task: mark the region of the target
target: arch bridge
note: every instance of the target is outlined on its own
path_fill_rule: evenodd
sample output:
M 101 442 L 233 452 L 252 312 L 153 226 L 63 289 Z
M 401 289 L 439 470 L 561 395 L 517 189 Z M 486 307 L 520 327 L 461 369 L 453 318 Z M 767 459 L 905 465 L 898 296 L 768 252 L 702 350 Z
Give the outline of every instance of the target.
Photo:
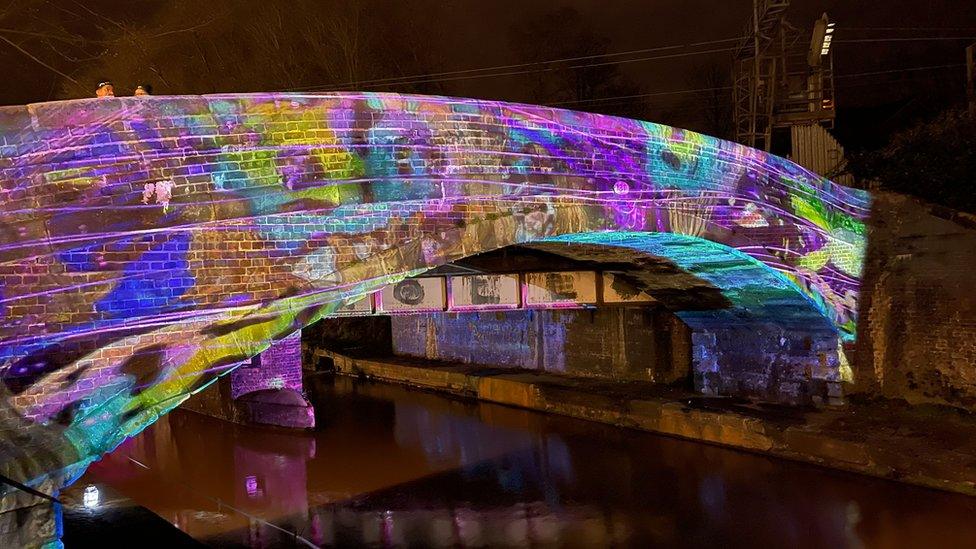
M 854 342 L 868 194 L 840 186 L 787 160 L 734 143 L 659 124 L 536 106 L 454 98 L 368 93 L 318 95 L 256 94 L 78 100 L 0 108 L 0 411 L 4 476 L 31 481 L 101 455 L 228 371 L 297 330 L 382 287 L 465 258 L 512 245 L 529 244 L 572 253 L 592 248 L 644 258 L 643 289 L 673 310 L 693 331 L 696 388 L 705 392 L 748 392 L 750 374 L 774 370 L 784 386 L 799 376 L 821 382 L 820 390 L 842 380 L 844 342 Z M 757 365 L 745 367 L 733 349 L 746 333 L 770 342 L 755 352 Z M 678 279 L 708 299 L 685 299 L 672 282 Z

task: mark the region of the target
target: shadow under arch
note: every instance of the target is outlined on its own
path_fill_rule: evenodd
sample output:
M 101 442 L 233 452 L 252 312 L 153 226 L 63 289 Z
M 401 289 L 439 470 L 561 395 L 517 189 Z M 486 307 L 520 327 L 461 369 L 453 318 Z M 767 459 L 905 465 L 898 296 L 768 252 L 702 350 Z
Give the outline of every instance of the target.
M 679 268 L 685 277 L 705 283 L 706 288 L 717 291 L 723 299 L 702 299 L 701 285 L 689 287 L 684 280 L 676 286 L 674 278 L 659 281 L 652 271 L 645 276 L 631 272 L 644 290 L 670 310 L 692 330 L 692 365 L 695 389 L 703 394 L 749 396 L 769 401 L 793 403 L 825 402 L 840 395 L 843 359 L 838 330 L 824 310 L 781 273 L 752 257 L 727 246 L 697 237 L 672 233 L 658 233 L 605 231 L 562 235 L 541 239 L 538 244 L 548 251 L 580 259 L 589 254 L 547 247 L 555 243 L 571 247 L 581 245 L 623 249 L 666 260 Z

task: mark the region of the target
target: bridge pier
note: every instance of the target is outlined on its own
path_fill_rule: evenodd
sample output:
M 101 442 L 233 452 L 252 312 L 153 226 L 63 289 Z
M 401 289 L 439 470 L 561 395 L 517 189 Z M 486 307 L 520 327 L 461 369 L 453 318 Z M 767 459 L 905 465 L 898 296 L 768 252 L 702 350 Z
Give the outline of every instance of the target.
M 233 422 L 302 429 L 314 427 L 314 408 L 303 395 L 302 372 L 301 330 L 273 343 L 269 348 L 202 391 L 183 404 L 183 408 Z
M 694 390 L 703 394 L 755 398 L 763 401 L 799 405 L 843 405 L 838 338 L 836 333 L 824 330 L 793 328 L 757 323 L 736 326 L 700 327 L 692 331 L 692 359 L 694 374 Z

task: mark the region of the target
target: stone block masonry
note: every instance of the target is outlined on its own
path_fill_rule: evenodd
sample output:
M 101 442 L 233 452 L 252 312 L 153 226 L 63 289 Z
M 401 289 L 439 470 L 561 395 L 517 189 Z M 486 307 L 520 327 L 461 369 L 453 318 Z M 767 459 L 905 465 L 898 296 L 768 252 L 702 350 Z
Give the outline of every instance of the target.
M 878 193 L 872 207 L 869 243 L 864 274 L 864 291 L 854 370 L 854 389 L 866 395 L 902 399 L 915 403 L 944 404 L 976 412 L 976 216 L 953 211 L 894 193 Z
M 521 310 L 486 312 L 440 313 L 392 317 L 393 352 L 399 355 L 504 368 L 516 368 L 622 380 L 644 380 L 668 384 L 687 381 L 690 388 L 691 349 L 690 330 L 680 320 L 661 308 L 604 307 L 596 309 Z

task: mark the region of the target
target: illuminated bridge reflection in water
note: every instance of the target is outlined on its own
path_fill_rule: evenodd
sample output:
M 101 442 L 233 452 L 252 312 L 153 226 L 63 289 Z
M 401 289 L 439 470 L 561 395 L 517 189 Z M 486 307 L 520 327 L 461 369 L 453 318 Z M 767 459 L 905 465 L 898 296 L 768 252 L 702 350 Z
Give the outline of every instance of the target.
M 869 547 L 962 546 L 975 535 L 976 500 L 638 432 L 482 403 L 457 400 L 396 386 L 320 376 L 307 382 L 317 409 L 318 431 L 303 434 L 235 426 L 178 409 L 94 465 L 73 489 L 93 485 L 131 499 L 208 545 L 253 547 L 353 545 L 394 546 L 516 546 Z M 71 535 L 71 522 L 66 523 L 65 542 Z

